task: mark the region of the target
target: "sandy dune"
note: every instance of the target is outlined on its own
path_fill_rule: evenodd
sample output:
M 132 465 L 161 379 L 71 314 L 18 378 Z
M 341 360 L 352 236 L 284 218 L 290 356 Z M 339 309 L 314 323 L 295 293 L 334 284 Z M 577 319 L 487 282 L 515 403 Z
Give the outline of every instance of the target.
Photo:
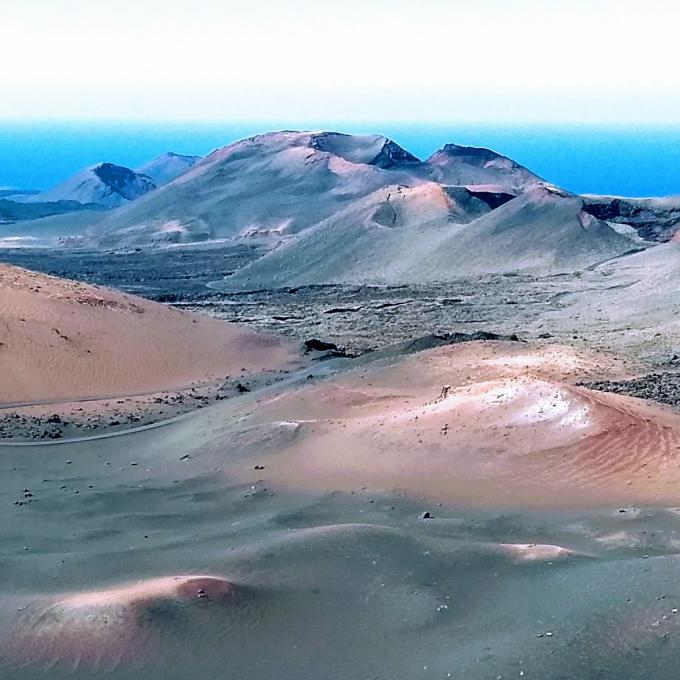
M 655 405 L 576 387 L 578 380 L 630 376 L 640 367 L 589 350 L 514 342 L 473 342 L 402 355 L 361 356 L 340 374 L 320 363 L 295 386 L 276 384 L 233 400 L 221 401 L 157 430 L 138 431 L 119 437 L 30 448 L 7 445 L 0 456 L 0 493 L 9 500 L 3 516 L 3 549 L 0 576 L 0 675 L 9 680 L 86 680 L 105 676 L 114 680 L 203 680 L 207 678 L 327 678 L 518 677 L 605 679 L 646 678 L 638 648 L 655 660 L 655 678 L 671 680 L 677 675 L 677 558 L 680 548 L 676 511 L 640 506 L 658 502 L 679 503 L 679 416 Z
M 82 592 L 57 596 L 46 603 L 38 602 L 19 616 L 12 636 L 0 644 L 0 655 L 18 665 L 40 664 L 49 667 L 56 663 L 74 670 L 80 667 L 99 672 L 110 670 L 125 661 L 140 665 L 145 649 L 157 633 L 154 629 L 154 617 L 162 619 L 154 610 L 162 607 L 196 603 L 223 605 L 235 596 L 235 586 L 224 578 L 200 575 L 189 575 L 151 579 L 102 591 Z
M 0 267 L 0 402 L 6 403 L 98 397 L 149 392 L 182 387 L 191 383 L 278 368 L 293 358 L 293 350 L 283 342 L 237 326 L 183 312 L 110 290 L 38 274 L 4 265 Z
M 680 500 L 678 465 L 680 461 L 680 417 L 669 410 L 642 401 L 575 387 L 573 382 L 599 373 L 622 374 L 623 368 L 612 358 L 562 347 L 543 349 L 523 345 L 474 343 L 436 349 L 393 363 L 354 371 L 265 401 L 245 419 L 250 443 L 269 483 L 313 490 L 367 488 L 402 491 L 410 495 L 463 505 L 539 507 Z M 262 447 L 256 447 L 259 430 Z

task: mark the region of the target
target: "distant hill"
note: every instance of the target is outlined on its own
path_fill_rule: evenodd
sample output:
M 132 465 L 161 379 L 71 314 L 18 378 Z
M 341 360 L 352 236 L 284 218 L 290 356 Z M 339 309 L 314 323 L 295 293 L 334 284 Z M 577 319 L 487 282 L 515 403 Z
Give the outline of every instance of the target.
M 435 181 L 446 184 L 467 186 L 472 185 L 484 185 L 495 186 L 518 193 L 549 184 L 526 168 L 508 158 L 488 149 L 447 144 L 431 156 L 427 161 L 427 165 L 432 171 L 431 178 Z
M 385 136 L 314 132 L 284 131 L 257 135 L 220 148 L 203 158 L 167 153 L 142 166 L 143 173 L 105 163 L 89 169 L 46 193 L 11 200 L 27 204 L 52 203 L 52 207 L 41 208 L 40 218 L 12 228 L 13 243 L 27 235 L 42 242 L 66 235 L 89 247 L 120 248 L 216 241 L 256 241 L 272 249 L 290 240 L 261 266 L 271 267 L 275 259 L 304 243 L 306 251 L 278 264 L 280 272 L 253 267 L 246 273 L 257 286 L 266 281 L 326 280 L 395 280 L 410 276 L 420 281 L 455 276 L 452 272 L 532 270 L 580 267 L 645 244 L 640 240 L 667 241 L 680 232 L 680 199 L 630 199 L 588 196 L 580 199 L 560 190 L 515 161 L 490 149 L 447 144 L 424 162 Z M 50 215 L 60 200 L 111 208 L 105 212 L 84 211 L 71 221 Z M 459 226 L 485 219 L 477 225 L 489 231 L 485 238 L 473 237 Z M 425 258 L 428 245 L 433 247 L 429 267 L 408 258 Z M 363 249 L 373 249 L 373 269 Z M 471 250 L 458 261 L 464 243 Z
M 157 186 L 161 186 L 173 180 L 194 166 L 202 158 L 198 156 L 181 155 L 172 152 L 168 152 L 155 158 L 136 169 L 137 173 L 150 177 Z
M 390 140 L 378 135 L 354 136 L 331 133 L 281 132 L 255 136 L 215 151 L 175 180 L 112 214 L 98 225 L 93 234 L 95 241 L 103 245 L 134 244 L 169 241 L 182 242 L 220 238 L 263 237 L 269 238 L 298 232 L 325 219 L 353 201 L 387 185 L 395 184 L 416 185 L 427 180 L 418 174 L 422 168 L 420 161 Z
M 72 201 L 84 204 L 96 204 L 101 206 L 116 207 L 138 198 L 156 188 L 154 181 L 149 177 L 124 167 L 108 163 L 102 163 L 86 169 L 52 188 L 46 191 L 21 198 L 23 203 L 42 203 L 64 201 Z
M 381 188 L 396 185 L 412 187 L 433 181 L 445 185 L 478 187 L 488 193 L 515 194 L 547 183 L 518 164 L 489 150 L 448 145 L 424 162 L 391 140 L 379 135 L 351 135 L 332 132 L 296 132 L 286 131 L 260 135 L 240 141 L 213 152 L 167 185 L 108 216 L 92 231 L 93 241 L 108 246 L 252 237 L 273 238 L 294 234 L 328 218 L 353 202 Z M 142 170 L 154 177 L 154 169 L 143 165 Z M 170 162 L 167 157 L 161 157 L 160 166 Z

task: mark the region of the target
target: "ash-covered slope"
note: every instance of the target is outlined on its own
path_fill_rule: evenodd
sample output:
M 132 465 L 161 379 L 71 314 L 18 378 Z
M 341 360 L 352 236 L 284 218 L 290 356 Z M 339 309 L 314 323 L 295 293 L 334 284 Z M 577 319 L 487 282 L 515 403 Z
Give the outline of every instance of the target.
M 426 183 L 416 187 L 392 186 L 380 189 L 297 236 L 226 280 L 224 285 L 251 288 L 264 288 L 313 283 L 361 282 L 370 283 L 398 280 L 416 253 L 426 245 L 422 241 L 439 240 L 456 225 L 464 224 L 490 211 L 499 201 L 512 199 L 511 195 L 475 193 L 461 187 L 443 187 L 435 183 Z
M 654 335 L 658 336 L 657 344 L 665 344 L 668 356 L 676 356 L 680 334 L 680 242 L 671 242 L 649 248 L 641 252 L 605 263 L 598 268 L 607 284 L 585 291 L 573 293 L 564 298 L 565 314 L 579 317 L 583 325 L 596 330 L 601 338 L 621 335 L 621 329 L 626 328 L 625 338 L 629 348 L 650 345 L 649 338 Z
M 259 135 L 233 144 L 213 152 L 177 179 L 145 197 L 113 213 L 92 232 L 93 239 L 103 245 L 140 244 L 162 241 L 182 242 L 220 238 L 255 236 L 275 236 L 294 233 L 320 222 L 352 202 L 384 186 L 395 184 L 416 185 L 425 181 L 414 173 L 421 165 L 419 161 L 389 140 L 380 136 L 352 136 L 332 133 L 281 132 Z
M 159 186 L 166 184 L 184 173 L 194 166 L 197 162 L 201 160 L 201 156 L 183 155 L 172 152 L 168 152 L 153 159 L 136 169 L 136 172 L 151 178 L 156 185 Z
M 22 201 L 28 203 L 42 203 L 62 201 L 73 201 L 83 204 L 96 204 L 101 206 L 116 207 L 134 200 L 157 187 L 151 178 L 124 167 L 109 163 L 102 163 L 85 169 L 49 190 L 23 198 Z
M 543 272 L 575 271 L 640 248 L 639 244 L 586 212 L 581 198 L 550 188 L 538 188 L 527 192 L 463 228 L 453 232 L 426 256 L 434 279 L 443 279 L 456 270 L 466 273 L 509 272 L 516 271 Z
M 261 289 L 310 284 L 345 283 L 417 283 L 451 280 L 464 275 L 521 271 L 533 272 L 573 271 L 633 250 L 636 246 L 630 239 L 583 211 L 582 199 L 552 189 L 540 188 L 514 198 L 497 207 L 498 195 L 428 184 L 414 189 L 396 189 L 395 198 L 385 196 L 385 189 L 296 237 L 217 285 L 229 288 Z
M 489 149 L 447 144 L 431 156 L 426 162 L 430 173 L 431 179 L 444 184 L 465 186 L 474 185 L 498 186 L 518 194 L 530 189 L 548 185 L 547 182 L 516 162 Z

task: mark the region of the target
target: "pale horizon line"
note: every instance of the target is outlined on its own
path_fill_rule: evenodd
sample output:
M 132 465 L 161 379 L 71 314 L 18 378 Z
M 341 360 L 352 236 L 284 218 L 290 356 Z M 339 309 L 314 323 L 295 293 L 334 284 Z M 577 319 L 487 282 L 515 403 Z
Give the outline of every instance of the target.
M 122 118 L 118 117 L 40 117 L 36 116 L 24 117 L 0 117 L 0 125 L 28 126 L 36 124 L 45 125 L 107 125 L 116 126 L 139 125 L 185 125 L 262 126 L 263 132 L 295 131 L 306 132 L 333 131 L 329 126 L 337 125 L 344 127 L 356 126 L 365 127 L 373 125 L 380 126 L 439 127 L 449 126 L 482 127 L 539 127 L 624 128 L 639 127 L 680 128 L 680 120 L 634 120 L 524 119 L 477 119 L 471 118 L 449 119 L 383 118 L 349 119 L 345 118 L 303 119 L 283 118 L 275 120 L 263 118 L 226 119 L 215 117 L 185 117 L 179 118 L 157 117 Z

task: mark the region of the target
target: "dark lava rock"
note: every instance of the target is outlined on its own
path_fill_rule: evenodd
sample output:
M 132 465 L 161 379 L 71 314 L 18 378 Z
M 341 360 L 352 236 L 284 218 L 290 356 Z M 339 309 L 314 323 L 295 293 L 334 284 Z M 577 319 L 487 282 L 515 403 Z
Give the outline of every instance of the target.
M 432 334 L 420 337 L 406 343 L 401 347 L 406 353 L 417 352 L 442 346 L 467 342 L 480 341 L 501 341 L 522 342 L 516 334 L 509 335 L 505 335 L 484 331 L 476 331 L 472 333 L 454 333 Z
M 313 351 L 328 351 L 333 350 L 337 351 L 338 347 L 333 343 L 324 341 L 314 338 L 307 340 L 304 343 L 307 353 Z
M 314 338 L 304 342 L 305 350 L 305 354 L 308 354 L 312 352 L 319 352 L 319 354 L 313 358 L 316 360 L 324 360 L 337 357 L 347 358 L 352 356 L 343 349 L 338 347 L 334 343 L 328 342 Z
M 680 373 L 670 372 L 649 374 L 632 380 L 614 381 L 599 381 L 578 383 L 580 386 L 595 390 L 615 393 L 654 401 L 673 406 L 680 406 Z

